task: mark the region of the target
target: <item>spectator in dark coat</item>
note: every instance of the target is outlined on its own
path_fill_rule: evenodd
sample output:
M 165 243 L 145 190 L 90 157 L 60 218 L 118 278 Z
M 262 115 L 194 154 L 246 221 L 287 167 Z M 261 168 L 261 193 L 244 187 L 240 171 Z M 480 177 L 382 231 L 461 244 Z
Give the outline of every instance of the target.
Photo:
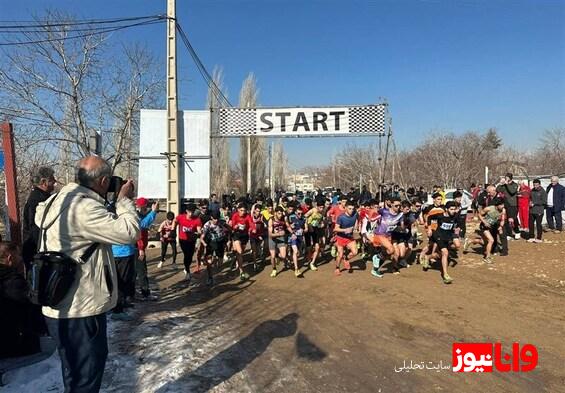
M 0 358 L 14 357 L 28 355 L 39 352 L 39 337 L 34 330 L 31 318 L 31 305 L 27 298 L 28 286 L 23 274 L 24 269 L 19 248 L 16 244 L 8 242 L 0 242 L 0 314 L 2 318 L 0 325 Z
M 556 176 L 552 176 L 550 185 L 546 188 L 547 198 L 546 217 L 549 229 L 554 230 L 559 234 L 562 230 L 562 211 L 565 210 L 565 187 L 559 183 L 559 178 Z
M 544 211 L 544 207 L 547 202 L 547 192 L 541 187 L 541 183 L 539 179 L 535 179 L 533 182 L 534 187 L 532 189 L 530 193 L 529 212 L 529 237 L 528 242 L 542 243 L 542 222 Z M 534 223 L 537 231 L 537 236 L 534 238 Z
M 39 167 L 32 176 L 32 180 L 33 188 L 25 204 L 23 215 L 23 260 L 28 269 L 33 256 L 37 250 L 37 244 L 39 237 L 39 229 L 35 224 L 34 220 L 36 209 L 38 204 L 48 199 L 53 191 L 56 183 L 54 176 L 54 170 L 49 167 Z

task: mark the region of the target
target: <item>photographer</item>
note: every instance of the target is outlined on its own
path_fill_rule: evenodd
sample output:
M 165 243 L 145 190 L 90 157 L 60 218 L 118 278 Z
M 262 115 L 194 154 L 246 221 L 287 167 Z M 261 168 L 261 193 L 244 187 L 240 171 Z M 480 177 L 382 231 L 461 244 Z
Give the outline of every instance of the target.
M 136 242 L 140 232 L 139 221 L 132 198 L 134 185 L 130 180 L 124 184 L 119 193 L 116 204 L 116 214 L 109 213 L 105 205 L 105 198 L 111 181 L 112 169 L 106 161 L 96 156 L 90 156 L 79 161 L 77 168 L 77 183 L 71 183 L 63 187 L 60 192 L 38 206 L 34 221 L 39 227 L 47 228 L 40 241 L 47 246 L 41 250 L 58 251 L 66 254 L 77 262 L 75 279 L 66 295 L 56 307 L 43 307 L 49 331 L 56 343 L 62 364 L 64 385 L 67 392 L 99 392 L 108 351 L 106 329 L 106 313 L 117 305 L 117 279 L 111 248 L 111 244 L 131 244 Z M 83 262 L 81 258 L 92 244 L 98 244 L 90 258 Z M 44 215 L 47 204 L 53 200 L 52 204 Z

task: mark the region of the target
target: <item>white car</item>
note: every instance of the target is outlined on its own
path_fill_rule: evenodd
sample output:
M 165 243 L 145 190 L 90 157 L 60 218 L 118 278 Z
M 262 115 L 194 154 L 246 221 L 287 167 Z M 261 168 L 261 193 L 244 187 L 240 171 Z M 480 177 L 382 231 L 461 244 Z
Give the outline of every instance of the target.
M 453 196 L 454 192 L 458 190 L 456 189 L 448 189 L 446 190 L 445 191 L 445 202 L 450 201 L 454 199 Z M 470 201 L 474 200 L 472 195 L 469 191 L 465 190 L 462 190 L 463 194 L 467 196 L 467 197 Z M 432 193 L 428 193 L 428 198 L 426 204 L 429 205 L 433 204 Z

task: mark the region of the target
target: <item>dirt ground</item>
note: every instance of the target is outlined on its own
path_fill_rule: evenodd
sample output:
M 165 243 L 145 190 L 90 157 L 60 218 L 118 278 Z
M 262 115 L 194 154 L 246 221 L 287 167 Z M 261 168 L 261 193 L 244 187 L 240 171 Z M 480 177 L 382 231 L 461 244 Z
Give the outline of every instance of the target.
M 523 240 L 510 242 L 510 256 L 495 258 L 495 264 L 485 265 L 477 253 L 462 254 L 450 272 L 455 281 L 450 285 L 443 284 L 438 270 L 422 271 L 420 264 L 401 271 L 400 275 L 385 274 L 381 279 L 373 277 L 364 262 L 353 263 L 353 272 L 334 278 L 332 265 L 327 258 L 317 272 L 305 270 L 303 278 L 296 278 L 291 270 L 271 279 L 269 266 L 243 284 L 226 266 L 212 290 L 204 285 L 205 273 L 188 287 L 181 281 L 183 269 L 175 270 L 168 264 L 160 270 L 156 269 L 156 249 L 151 252 L 150 272 L 153 286 L 160 291 L 159 302 L 139 304 L 136 308 L 136 321 L 119 327 L 116 334 L 120 336 L 109 357 L 134 355 L 140 365 L 156 350 L 135 335 L 143 324 L 149 324 L 163 335 L 174 332 L 177 325 L 192 323 L 188 334 L 173 337 L 174 345 L 196 353 L 189 363 L 176 363 L 175 372 L 164 377 L 157 392 L 433 392 L 565 392 L 565 234 L 547 233 L 543 244 L 531 244 Z M 455 373 L 448 369 L 399 370 L 403 365 L 421 363 L 451 365 L 453 342 L 501 342 L 506 349 L 514 342 L 535 344 L 539 354 L 538 367 L 527 373 Z M 120 385 L 116 370 L 110 370 L 108 378 L 123 391 L 143 391 L 144 381 L 138 377 L 135 385 Z M 152 370 L 155 379 L 168 367 L 166 362 Z

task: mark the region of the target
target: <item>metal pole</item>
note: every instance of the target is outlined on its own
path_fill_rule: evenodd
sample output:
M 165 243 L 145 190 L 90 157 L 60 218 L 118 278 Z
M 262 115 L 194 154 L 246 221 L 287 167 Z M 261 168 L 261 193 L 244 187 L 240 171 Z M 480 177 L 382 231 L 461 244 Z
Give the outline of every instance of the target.
M 247 136 L 247 188 L 247 193 L 251 193 L 251 138 Z
M 168 172 L 167 197 L 167 210 L 172 211 L 178 214 L 180 211 L 180 193 L 181 157 L 179 151 L 179 142 L 180 138 L 178 124 L 177 77 L 176 46 L 176 0 L 167 0 L 167 66 L 166 70 L 167 74 L 167 83 L 166 87 L 167 99 L 166 105 L 168 138 L 167 143 Z
M 271 199 L 274 199 L 273 181 L 272 177 L 273 173 L 272 162 L 272 142 L 270 142 L 269 147 L 268 153 L 269 165 L 268 169 L 269 177 L 269 185 L 270 195 Z

